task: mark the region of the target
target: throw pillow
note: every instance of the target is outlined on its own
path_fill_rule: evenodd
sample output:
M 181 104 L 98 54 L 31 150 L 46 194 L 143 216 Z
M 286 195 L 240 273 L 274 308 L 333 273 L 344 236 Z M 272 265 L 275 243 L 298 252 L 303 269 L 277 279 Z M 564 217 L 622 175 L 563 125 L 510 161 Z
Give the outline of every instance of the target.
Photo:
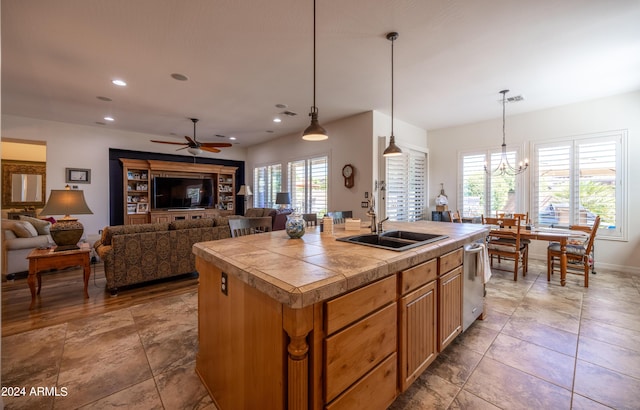
M 54 217 L 48 216 L 50 217 L 40 218 L 43 220 L 50 222 L 52 224 L 56 223 L 56 219 Z
M 50 234 L 51 223 L 48 221 L 22 215 L 19 216 L 21 221 L 25 221 L 31 224 L 36 230 L 39 235 L 46 235 Z
M 15 235 L 19 238 L 27 238 L 34 237 L 38 236 L 38 233 L 34 226 L 25 221 L 15 220 L 6 224 L 6 227 L 14 232 Z

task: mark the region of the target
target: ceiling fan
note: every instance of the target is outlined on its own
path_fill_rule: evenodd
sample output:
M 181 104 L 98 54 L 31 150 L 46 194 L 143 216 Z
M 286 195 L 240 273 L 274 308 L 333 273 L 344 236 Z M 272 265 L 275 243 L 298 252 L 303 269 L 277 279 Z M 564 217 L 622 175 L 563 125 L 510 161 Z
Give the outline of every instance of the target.
M 165 141 L 151 140 L 151 142 L 178 145 L 184 145 L 184 147 L 177 150 L 187 149 L 193 156 L 201 154 L 203 150 L 206 151 L 216 153 L 221 151 L 217 148 L 231 147 L 233 145 L 229 143 L 198 142 L 196 138 L 196 124 L 199 120 L 195 118 L 191 118 L 194 127 L 193 134 L 193 138 L 185 135 L 186 142 L 173 142 Z

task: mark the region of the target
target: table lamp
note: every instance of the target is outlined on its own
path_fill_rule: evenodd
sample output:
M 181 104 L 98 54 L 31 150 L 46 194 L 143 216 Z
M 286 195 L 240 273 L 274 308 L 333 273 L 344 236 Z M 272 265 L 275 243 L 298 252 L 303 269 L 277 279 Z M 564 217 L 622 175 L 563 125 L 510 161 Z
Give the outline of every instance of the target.
M 51 190 L 49 199 L 42 210 L 40 215 L 64 215 L 64 217 L 52 225 L 50 229 L 50 235 L 57 246 L 55 251 L 59 251 L 79 249 L 77 245 L 81 238 L 84 230 L 83 226 L 77 219 L 70 216 L 72 214 L 93 214 L 86 203 L 82 190 L 71 190 L 68 188 L 63 190 Z
M 282 193 L 277 193 L 276 200 L 276 204 L 280 205 L 280 209 L 284 209 L 286 204 L 287 205 L 291 203 L 291 201 L 290 196 L 288 192 L 280 192 Z
M 249 185 L 242 185 L 237 193 L 238 196 L 244 196 L 244 212 L 246 212 L 247 207 L 248 197 L 253 195 Z

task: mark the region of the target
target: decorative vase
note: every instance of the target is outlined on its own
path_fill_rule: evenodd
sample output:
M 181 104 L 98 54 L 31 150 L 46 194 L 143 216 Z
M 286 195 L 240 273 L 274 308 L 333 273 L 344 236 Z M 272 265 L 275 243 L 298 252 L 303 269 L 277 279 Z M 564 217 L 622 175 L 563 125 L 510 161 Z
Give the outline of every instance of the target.
M 300 238 L 304 235 L 305 231 L 305 226 L 306 224 L 304 219 L 300 213 L 295 212 L 287 215 L 287 220 L 285 224 L 285 230 L 289 237 L 295 239 Z

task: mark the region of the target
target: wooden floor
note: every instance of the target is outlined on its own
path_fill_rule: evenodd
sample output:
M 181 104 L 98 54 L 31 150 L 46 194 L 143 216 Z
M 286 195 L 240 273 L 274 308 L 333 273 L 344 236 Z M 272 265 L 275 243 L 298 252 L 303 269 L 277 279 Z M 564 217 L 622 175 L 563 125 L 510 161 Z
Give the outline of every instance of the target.
M 102 263 L 93 265 L 88 289 L 89 299 L 83 298 L 83 278 L 82 269 L 71 269 L 43 274 L 41 295 L 37 296 L 35 308 L 29 311 L 31 296 L 26 277 L 2 282 L 2 336 L 7 336 L 38 328 L 67 322 L 74 319 L 96 315 L 173 295 L 196 291 L 198 280 L 195 274 L 179 278 L 173 278 L 148 285 L 123 289 L 115 297 L 105 290 L 106 281 Z

